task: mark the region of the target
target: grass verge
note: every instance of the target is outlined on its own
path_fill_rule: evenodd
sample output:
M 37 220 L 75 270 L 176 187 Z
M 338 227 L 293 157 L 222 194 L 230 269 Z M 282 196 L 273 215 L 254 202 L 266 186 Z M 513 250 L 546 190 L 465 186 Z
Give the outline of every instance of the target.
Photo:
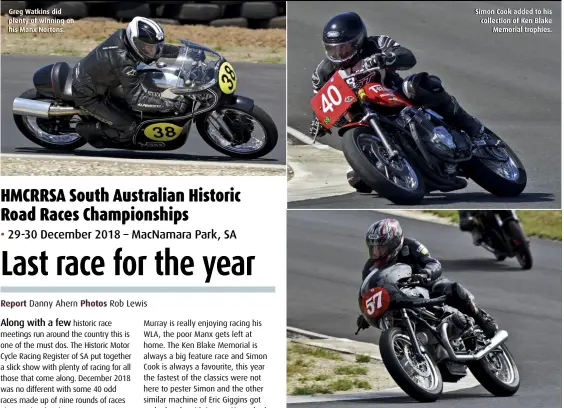
M 127 24 L 103 19 L 89 19 L 77 20 L 73 23 L 67 24 L 9 24 L 9 16 L 5 15 L 1 17 L 1 36 L 2 54 L 54 55 L 83 56 L 87 54 L 96 46 L 119 28 L 124 28 Z M 235 27 L 214 27 L 199 25 L 170 25 L 164 24 L 163 28 L 166 34 L 167 42 L 178 43 L 177 38 L 181 38 L 205 45 L 224 55 L 228 60 L 285 64 L 286 58 L 286 29 L 250 29 Z M 42 29 L 55 28 L 65 30 L 60 33 L 16 32 L 9 32 L 9 27 L 13 30 L 21 27 L 32 28 L 42 27 Z
M 545 239 L 562 240 L 562 215 L 561 211 L 549 210 L 517 210 L 517 214 L 527 235 Z M 454 222 L 458 223 L 458 211 L 454 210 L 423 210 L 423 212 L 446 218 Z
M 357 392 L 395 387 L 395 384 L 386 371 L 382 363 L 371 360 L 368 356 L 360 355 L 355 356 L 336 352 L 329 350 L 293 342 L 289 342 L 287 346 L 287 395 L 303 395 L 330 394 L 349 392 Z

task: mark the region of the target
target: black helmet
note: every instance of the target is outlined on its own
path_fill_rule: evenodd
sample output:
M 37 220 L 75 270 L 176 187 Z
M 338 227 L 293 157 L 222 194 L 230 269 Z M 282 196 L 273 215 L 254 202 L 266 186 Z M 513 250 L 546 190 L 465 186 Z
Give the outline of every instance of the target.
M 334 16 L 325 26 L 323 32 L 323 42 L 328 59 L 336 63 L 341 63 L 350 60 L 358 53 L 364 42 L 367 36 L 367 32 L 366 27 L 359 15 L 353 12 L 347 12 Z
M 164 44 L 164 31 L 157 23 L 150 19 L 142 17 L 135 17 L 128 25 L 126 31 L 126 37 L 131 48 L 142 62 L 148 64 L 159 59 L 162 53 Z

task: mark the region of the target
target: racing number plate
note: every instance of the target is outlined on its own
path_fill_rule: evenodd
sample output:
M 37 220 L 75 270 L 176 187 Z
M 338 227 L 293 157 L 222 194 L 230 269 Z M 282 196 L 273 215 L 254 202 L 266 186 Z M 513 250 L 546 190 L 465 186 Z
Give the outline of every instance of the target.
M 323 87 L 322 89 L 317 92 L 310 102 L 315 115 L 323 126 L 328 129 L 346 113 L 351 105 L 358 99 L 354 92 L 337 71 Z

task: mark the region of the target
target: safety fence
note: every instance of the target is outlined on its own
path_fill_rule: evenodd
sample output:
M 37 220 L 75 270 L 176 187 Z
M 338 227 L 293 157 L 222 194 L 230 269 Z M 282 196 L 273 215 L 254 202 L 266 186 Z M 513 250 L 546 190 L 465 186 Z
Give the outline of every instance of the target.
M 1 14 L 8 14 L 10 10 L 40 9 L 47 10 L 60 10 L 59 18 L 68 18 L 79 19 L 97 17 L 113 19 L 117 21 L 127 21 L 136 16 L 150 17 L 163 24 L 173 24 L 177 25 L 192 24 L 200 24 L 214 26 L 232 26 L 252 28 L 286 28 L 286 2 L 282 1 L 268 2 L 214 1 L 187 1 L 183 2 L 165 1 L 138 1 L 132 2 L 120 1 L 69 1 L 65 2 L 43 1 L 1 1 Z

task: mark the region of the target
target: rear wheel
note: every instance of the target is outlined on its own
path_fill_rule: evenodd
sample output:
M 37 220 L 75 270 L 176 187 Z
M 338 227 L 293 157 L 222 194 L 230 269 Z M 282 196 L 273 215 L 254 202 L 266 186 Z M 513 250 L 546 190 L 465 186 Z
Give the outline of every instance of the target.
M 490 144 L 478 148 L 470 161 L 464 165 L 465 173 L 480 186 L 492 194 L 501 197 L 514 197 L 520 195 L 525 188 L 527 183 L 527 173 L 522 163 L 514 151 L 496 135 L 488 129 L 486 129 L 482 142 Z M 504 143 L 504 147 L 492 146 L 497 142 Z
M 417 357 L 413 351 L 414 347 L 408 335 L 403 332 L 400 328 L 394 327 L 383 332 L 380 337 L 379 346 L 382 360 L 386 368 L 390 375 L 402 390 L 415 399 L 421 402 L 432 402 L 437 400 L 442 393 L 443 387 L 443 381 L 439 369 L 428 353 L 424 354 L 424 359 Z
M 517 259 L 521 267 L 526 270 L 531 269 L 533 264 L 533 260 L 527 238 L 519 223 L 511 219 L 506 225 L 507 230 L 515 252 L 517 253 Z
M 49 149 L 63 151 L 70 151 L 84 146 L 88 142 L 76 133 L 64 132 L 59 132 L 58 129 L 66 129 L 70 128 L 73 121 L 73 117 L 69 116 L 45 119 L 32 116 L 14 115 L 13 116 L 16 125 L 22 134 L 29 140 L 38 145 Z M 35 89 L 31 89 L 18 96 L 25 99 L 51 101 L 41 95 Z
M 474 376 L 487 391 L 496 396 L 510 396 L 515 394 L 518 390 L 520 386 L 520 375 L 515 361 L 506 345 L 502 344 L 479 361 L 471 361 L 466 364 Z
M 374 135 L 371 129 L 364 127 L 358 127 L 345 132 L 342 139 L 343 152 L 348 163 L 366 184 L 381 196 L 386 198 L 395 204 L 404 205 L 415 205 L 420 203 L 424 197 L 426 189 L 423 181 L 416 167 L 412 166 L 408 160 L 400 155 L 396 158 L 389 159 L 388 154 L 378 136 Z

